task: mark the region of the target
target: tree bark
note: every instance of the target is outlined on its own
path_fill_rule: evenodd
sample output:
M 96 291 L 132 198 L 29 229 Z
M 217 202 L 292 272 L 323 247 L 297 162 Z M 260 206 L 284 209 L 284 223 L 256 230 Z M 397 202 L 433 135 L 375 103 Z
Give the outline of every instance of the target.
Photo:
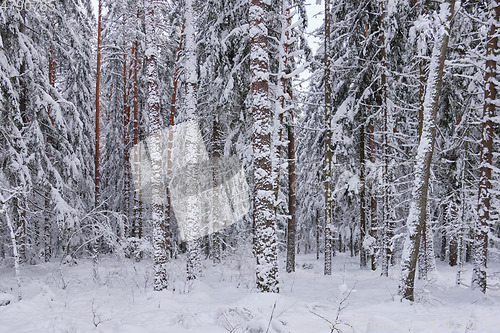
M 401 265 L 401 274 L 399 288 L 399 293 L 403 298 L 414 301 L 414 285 L 416 265 L 419 252 L 422 229 L 427 217 L 427 199 L 430 169 L 434 146 L 436 131 L 436 120 L 446 54 L 451 27 L 451 21 L 454 10 L 455 0 L 450 0 L 441 5 L 440 17 L 445 18 L 445 22 L 441 23 L 434 46 L 429 66 L 429 75 L 424 103 L 424 118 L 421 137 L 418 148 L 414 170 L 415 176 L 412 198 L 407 224 L 408 231 L 405 241 Z
M 138 48 L 139 43 L 138 40 L 138 34 L 136 31 L 136 38 L 134 42 L 134 66 L 133 70 L 134 74 L 133 85 L 133 118 L 134 116 L 133 125 L 133 141 L 135 147 L 138 144 L 139 140 L 139 123 L 138 100 L 138 71 L 139 67 Z M 142 238 L 142 200 L 140 192 L 137 188 L 134 193 L 134 214 L 133 237 Z M 138 153 L 139 151 L 137 150 L 134 156 L 134 163 L 136 163 L 135 169 L 139 169 L 138 163 L 140 163 Z M 140 13 L 138 8 L 136 19 L 136 29 L 138 29 L 138 25 Z
M 125 39 L 126 35 L 126 14 L 123 17 L 123 154 L 124 158 L 123 177 L 124 184 L 123 191 L 123 213 L 127 218 L 129 217 L 130 203 L 130 175 L 131 177 L 130 168 L 129 145 L 129 129 L 130 116 L 129 93 L 128 84 L 127 63 L 127 47 Z M 121 224 L 118 226 L 117 235 L 121 237 L 127 234 L 127 230 L 122 230 Z M 134 53 L 133 49 L 131 53 Z
M 325 71 L 324 76 L 324 82 L 325 96 L 324 101 L 325 123 L 325 148 L 324 171 L 325 205 L 325 251 L 324 274 L 331 275 L 332 269 L 333 241 L 333 213 L 332 206 L 333 202 L 332 193 L 332 152 L 331 148 L 332 142 L 331 117 L 331 108 L 332 96 L 330 58 L 329 52 L 331 51 L 331 37 L 330 39 L 331 25 L 330 0 L 325 0 L 325 17 L 324 21 L 325 35 L 324 45 L 325 49 L 324 60 Z
M 389 152 L 388 129 L 388 119 L 387 88 L 386 57 L 384 25 L 385 11 L 386 10 L 382 1 L 380 2 L 381 10 L 379 21 L 381 34 L 380 35 L 380 58 L 382 67 L 381 78 L 381 104 L 383 116 L 383 159 L 382 192 L 382 221 L 381 221 L 383 228 L 381 256 L 382 256 L 382 264 L 381 275 L 388 276 L 389 269 L 392 259 L 392 252 L 393 224 L 390 220 L 389 211 Z
M 492 118 L 495 114 L 497 65 L 496 58 L 498 51 L 498 41 L 497 32 L 499 24 L 500 4 L 499 0 L 491 0 L 489 3 L 490 28 L 488 34 L 486 54 L 485 84 L 481 142 L 480 163 L 480 171 L 478 197 L 478 218 L 474 229 L 474 266 L 472 278 L 471 288 L 480 290 L 485 294 L 487 285 L 486 275 L 488 236 L 491 226 L 490 213 L 491 169 L 493 142 L 493 125 Z
M 253 145 L 254 193 L 254 200 L 253 213 L 256 237 L 255 247 L 256 253 L 256 276 L 257 288 L 263 292 L 279 292 L 278 275 L 277 246 L 276 223 L 274 204 L 271 135 L 271 121 L 272 115 L 269 94 L 269 66 L 268 43 L 268 32 L 265 21 L 268 14 L 268 6 L 266 0 L 251 0 L 249 10 L 250 40 L 250 59 L 252 114 L 253 122 Z
M 158 47 L 155 17 L 155 4 L 154 0 L 147 0 L 145 4 L 146 34 L 146 65 L 147 87 L 148 94 L 147 99 L 147 111 L 149 119 L 149 139 L 148 144 L 150 153 L 152 172 L 151 180 L 152 188 L 152 215 L 153 237 L 154 259 L 154 291 L 160 291 L 166 289 L 168 284 L 168 279 L 166 267 L 167 258 L 164 247 L 165 242 L 164 235 L 164 221 L 163 198 L 165 193 L 163 179 L 161 148 L 160 100 L 159 91 L 158 66 Z
M 376 177 L 374 176 L 370 183 L 370 236 L 375 240 L 377 236 L 378 221 L 377 216 L 377 209 L 376 186 Z M 373 167 L 375 164 L 375 145 L 374 126 L 370 124 L 369 129 L 369 137 L 370 161 Z M 372 251 L 370 255 L 371 266 L 371 270 L 376 270 L 375 243 L 371 251 Z
M 366 252 L 363 245 L 366 235 L 366 208 L 365 195 L 366 189 L 365 166 L 365 128 L 364 123 L 362 123 L 359 130 L 359 136 L 360 144 L 359 142 L 360 156 L 359 154 L 360 162 L 360 181 L 361 185 L 360 192 L 360 267 L 366 267 L 367 261 Z M 365 121 L 364 116 L 362 121 Z
M 185 107 L 186 119 L 191 120 L 196 119 L 197 97 L 197 80 L 198 82 L 196 63 L 196 43 L 195 38 L 196 34 L 195 25 L 195 20 L 193 6 L 193 0 L 185 0 L 185 59 L 186 84 Z M 201 275 L 201 258 L 199 220 L 201 217 L 200 202 L 191 196 L 190 201 L 186 203 L 187 217 L 186 223 L 189 227 L 189 233 L 187 243 L 188 258 L 187 259 L 187 271 L 188 279 L 195 279 Z M 196 141 L 186 140 L 186 161 L 187 175 L 197 187 L 198 183 L 197 180 L 198 174 L 196 167 L 198 160 L 196 149 Z

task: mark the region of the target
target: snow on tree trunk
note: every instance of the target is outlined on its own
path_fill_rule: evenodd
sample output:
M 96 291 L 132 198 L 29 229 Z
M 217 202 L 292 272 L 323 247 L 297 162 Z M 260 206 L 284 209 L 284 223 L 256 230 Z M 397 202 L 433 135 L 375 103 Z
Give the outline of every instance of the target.
M 126 33 L 126 17 L 124 14 L 123 19 L 123 112 L 123 154 L 124 158 L 123 177 L 123 213 L 129 220 L 130 200 L 130 193 L 131 189 L 130 185 L 131 169 L 130 171 L 129 144 L 129 131 L 130 113 L 128 79 L 129 77 L 127 67 L 127 56 Z M 124 224 L 119 224 L 117 232 L 117 236 L 121 238 L 126 234 L 127 224 L 124 231 L 121 227 Z M 134 50 L 132 50 L 132 54 L 134 54 Z
M 283 0 L 282 6 L 281 39 L 279 47 L 280 56 L 279 71 L 281 87 L 278 93 L 278 107 L 280 115 L 286 116 L 286 124 L 288 140 L 288 150 L 287 154 L 288 168 L 288 221 L 287 225 L 286 270 L 289 273 L 295 271 L 296 232 L 295 191 L 295 142 L 293 118 L 293 103 L 292 78 L 286 76 L 291 73 L 290 64 L 292 47 L 291 30 L 293 29 L 291 25 L 292 18 L 294 14 L 291 11 L 291 4 L 290 0 Z
M 99 153 L 100 133 L 99 128 L 100 106 L 100 78 L 101 56 L 101 33 L 102 11 L 102 1 L 99 0 L 98 5 L 98 16 L 97 39 L 97 57 L 96 80 L 95 105 L 96 109 L 95 118 L 95 167 L 94 171 L 95 175 L 94 182 L 95 186 L 94 201 L 95 208 L 99 207 L 100 201 L 100 186 L 99 163 Z M 94 281 L 98 281 L 98 273 L 97 268 L 98 258 L 97 239 L 94 239 L 91 245 L 92 249 L 93 263 L 93 275 Z M 96 238 L 96 231 L 94 226 L 93 229 L 93 237 Z
M 152 212 L 153 239 L 154 257 L 154 291 L 160 291 L 167 288 L 168 280 L 166 269 L 167 258 L 164 247 L 165 241 L 163 229 L 164 217 L 163 203 L 165 191 L 163 181 L 161 142 L 160 105 L 158 70 L 158 50 L 156 30 L 155 13 L 155 4 L 154 0 L 147 0 L 145 4 L 146 46 L 146 71 L 147 89 L 148 93 L 147 98 L 147 111 L 149 119 L 149 135 L 148 146 L 151 160 Z
M 382 232 L 381 257 L 382 261 L 381 274 L 388 277 L 389 268 L 392 258 L 392 247 L 393 226 L 389 219 L 389 152 L 388 129 L 389 113 L 387 99 L 386 48 L 384 19 L 386 10 L 383 1 L 380 2 L 381 12 L 379 19 L 381 35 L 380 33 L 380 59 L 382 67 L 381 78 L 381 105 L 383 116 L 383 153 L 382 198 L 382 222 L 381 220 Z
M 371 270 L 376 271 L 376 261 L 375 250 L 378 225 L 377 212 L 376 180 L 375 175 L 372 175 L 369 183 L 370 209 L 370 226 L 371 246 L 369 251 L 371 264 Z M 369 129 L 369 157 L 372 169 L 375 167 L 375 143 L 374 126 L 370 124 Z M 375 174 L 375 169 L 370 172 Z
M 359 154 L 360 162 L 360 183 L 361 187 L 360 190 L 360 246 L 360 267 L 366 267 L 367 261 L 367 255 L 366 250 L 364 246 L 367 233 L 366 220 L 366 204 L 365 195 L 366 191 L 365 162 L 365 127 L 364 123 L 362 123 L 359 129 L 359 141 L 360 156 Z M 363 118 L 363 122 L 366 120 Z
M 331 148 L 332 142 L 331 117 L 331 100 L 332 96 L 331 77 L 330 60 L 331 42 L 330 38 L 331 26 L 330 1 L 325 0 L 325 13 L 324 26 L 325 30 L 324 43 L 325 47 L 324 62 L 325 66 L 324 81 L 325 97 L 324 101 L 325 117 L 325 147 L 324 168 L 325 214 L 325 230 L 324 234 L 325 240 L 325 250 L 324 275 L 331 275 L 332 271 L 333 233 L 333 213 L 332 206 L 333 202 L 332 193 L 332 152 Z
M 268 43 L 268 33 L 266 25 L 266 19 L 268 11 L 268 2 L 264 0 L 251 0 L 249 8 L 250 60 L 251 84 L 251 98 L 253 125 L 253 138 L 252 142 L 253 150 L 254 196 L 253 214 L 255 229 L 256 277 L 257 288 L 262 292 L 279 292 L 278 277 L 277 244 L 276 225 L 274 207 L 274 198 L 272 168 L 271 130 L 271 123 L 272 115 L 269 94 L 269 66 Z
M 5 214 L 7 225 L 9 229 L 13 252 L 14 258 L 15 274 L 17 282 L 18 288 L 18 300 L 20 301 L 22 298 L 21 282 L 20 273 L 20 256 L 18 250 L 16 239 L 16 234 L 11 220 L 8 211 L 6 201 L 8 200 L 4 200 L 3 196 L 0 196 L 0 200 L 2 203 L 2 207 L 1 211 Z
M 184 110 L 187 119 L 190 120 L 196 119 L 197 97 L 197 83 L 198 79 L 197 72 L 196 45 L 195 36 L 196 36 L 193 6 L 193 0 L 186 0 L 185 5 L 185 62 L 184 66 L 186 78 L 186 90 Z M 199 220 L 201 217 L 201 209 L 197 194 L 189 197 L 186 203 L 186 207 L 187 245 L 188 256 L 187 261 L 187 271 L 188 279 L 196 279 L 201 273 L 201 261 Z M 196 168 L 199 158 L 197 149 L 198 143 L 195 137 L 191 137 L 192 134 L 197 132 L 193 130 L 186 132 L 186 177 L 192 180 L 192 185 L 197 186 L 198 172 Z
M 134 63 L 133 67 L 134 72 L 133 89 L 133 118 L 134 116 L 133 125 L 133 142 L 134 146 L 138 144 L 139 140 L 139 124 L 138 101 L 138 68 L 139 64 L 138 53 L 138 33 L 136 30 L 136 38 L 134 42 Z M 133 207 L 134 214 L 132 235 L 133 237 L 142 238 L 142 204 L 140 191 L 135 188 L 134 195 L 134 209 Z M 134 162 L 136 171 L 139 167 L 139 150 L 134 150 Z M 136 18 L 139 22 L 140 12 L 138 8 Z M 138 21 L 136 23 L 136 29 L 138 29 Z M 136 260 L 140 259 L 138 256 Z
M 431 57 L 425 97 L 424 101 L 422 133 L 418 148 L 414 170 L 415 176 L 409 213 L 407 220 L 407 232 L 402 255 L 399 293 L 403 298 L 414 301 L 414 285 L 416 265 L 419 252 L 421 232 L 427 217 L 427 199 L 430 169 L 434 146 L 436 130 L 436 119 L 440 92 L 442 84 L 442 79 L 447 48 L 451 26 L 451 20 L 454 10 L 455 0 L 441 4 L 438 22 L 437 33 Z
M 496 59 L 498 46 L 497 27 L 499 26 L 500 4 L 499 0 L 492 0 L 489 2 L 490 18 L 489 22 L 490 26 L 487 39 L 484 102 L 481 138 L 480 167 L 480 171 L 478 197 L 478 218 L 475 224 L 474 231 L 474 266 L 472 278 L 471 288 L 478 288 L 485 294 L 487 284 L 485 271 L 487 260 L 488 234 L 491 228 L 490 211 L 490 196 L 491 186 L 493 135 L 493 125 L 492 118 L 495 112 L 497 63 Z

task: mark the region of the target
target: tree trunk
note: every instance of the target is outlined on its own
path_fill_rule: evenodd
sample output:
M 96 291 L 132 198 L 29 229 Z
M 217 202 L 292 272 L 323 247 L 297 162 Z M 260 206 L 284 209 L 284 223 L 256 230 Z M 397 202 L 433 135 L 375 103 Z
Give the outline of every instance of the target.
M 134 65 L 133 72 L 134 70 L 133 89 L 133 109 L 134 115 L 133 126 L 133 141 L 135 147 L 138 144 L 139 140 L 139 123 L 138 100 L 138 68 L 139 64 L 138 53 L 138 34 L 136 31 L 136 38 L 134 42 Z M 142 238 L 142 200 L 140 192 L 137 188 L 134 193 L 134 214 L 133 237 Z M 139 151 L 137 150 L 134 156 L 134 163 L 136 163 L 135 169 L 138 171 L 139 167 L 138 163 L 140 163 L 138 153 Z M 137 10 L 136 23 L 136 29 L 138 29 L 138 24 L 140 16 L 139 10 Z
M 123 194 L 123 213 L 127 218 L 131 215 L 129 213 L 130 207 L 130 175 L 131 177 L 130 169 L 129 146 L 129 132 L 130 112 L 128 84 L 127 63 L 127 52 L 125 39 L 126 33 L 125 29 L 126 23 L 126 17 L 124 14 L 123 19 L 123 90 L 123 154 L 124 158 L 123 177 L 124 181 Z M 121 223 L 118 227 L 117 233 L 118 237 L 124 237 L 127 233 L 127 226 L 123 231 Z M 131 53 L 134 53 L 133 49 Z
M 51 203 L 50 199 L 51 195 L 51 186 L 47 182 L 46 187 L 44 202 L 44 208 L 45 208 L 43 241 L 44 245 L 44 261 L 49 263 L 51 255 L 51 250 L 50 221 Z M 49 85 L 53 88 L 55 88 L 56 68 L 53 49 L 53 44 L 55 40 L 55 23 L 52 26 L 52 41 L 49 52 Z M 47 145 L 46 150 L 47 158 L 51 158 L 50 157 L 49 147 L 51 143 L 51 139 L 50 135 L 47 135 L 46 140 Z M 50 108 L 48 111 L 48 117 L 53 128 L 54 125 L 54 120 L 50 114 Z
M 360 144 L 359 142 L 360 156 L 359 154 L 360 162 L 360 181 L 361 185 L 360 194 L 360 267 L 366 267 L 367 261 L 366 252 L 363 246 L 364 241 L 366 236 L 366 212 L 365 191 L 366 187 L 365 170 L 365 128 L 364 123 L 362 123 L 359 130 L 359 136 Z M 362 121 L 365 121 L 364 116 Z
M 147 0 L 145 6 L 146 34 L 146 65 L 147 87 L 148 94 L 147 99 L 147 111 L 149 119 L 149 139 L 148 144 L 150 153 L 152 173 L 151 179 L 152 193 L 152 216 L 153 236 L 154 258 L 154 291 L 160 291 L 166 289 L 168 282 L 168 278 L 165 265 L 166 265 L 167 259 L 164 247 L 165 242 L 164 235 L 164 219 L 163 200 L 165 191 L 163 181 L 161 142 L 160 105 L 158 70 L 158 45 L 156 31 L 156 25 L 154 17 L 155 8 L 155 4 L 154 0 Z
M 268 34 L 266 24 L 266 20 L 268 13 L 268 5 L 266 0 L 251 0 L 249 10 L 251 93 L 253 125 L 253 157 L 254 179 L 254 200 L 253 213 L 256 237 L 255 247 L 256 251 L 256 276 L 257 288 L 264 292 L 279 292 L 278 277 L 277 244 L 276 225 L 274 205 L 271 134 L 271 123 L 272 115 L 269 94 L 269 71 Z
M 21 282 L 20 273 L 20 262 L 21 264 L 20 256 L 17 245 L 16 236 L 13 225 L 8 212 L 6 203 L 3 201 L 3 197 L 0 197 L 2 200 L 2 211 L 5 215 L 8 228 L 9 228 L 14 258 L 15 274 L 17 282 L 18 288 L 18 300 L 20 301 L 22 298 Z
M 377 225 L 377 209 L 376 186 L 376 177 L 374 176 L 370 183 L 370 219 L 371 217 L 370 226 L 370 235 L 375 241 L 376 239 L 378 226 Z M 369 141 L 370 157 L 370 161 L 373 168 L 375 164 L 375 147 L 374 126 L 370 124 L 369 129 Z M 372 246 L 370 257 L 371 265 L 371 270 L 376 270 L 375 244 L 375 242 Z
M 317 209 L 315 218 L 316 220 L 316 259 L 319 260 L 320 258 L 320 237 L 321 229 L 319 215 L 319 209 L 318 211 Z
M 495 112 L 497 64 L 496 60 L 498 45 L 498 41 L 497 32 L 499 24 L 500 6 L 500 1 L 496 0 L 491 0 L 489 3 L 490 29 L 488 33 L 486 56 L 485 83 L 483 116 L 482 123 L 481 149 L 480 158 L 480 171 L 478 197 L 478 219 L 475 226 L 474 249 L 474 266 L 472 278 L 471 288 L 477 288 L 485 294 L 487 285 L 486 274 L 488 235 L 491 227 L 490 212 L 491 170 L 493 142 L 493 126 L 492 117 L 494 117 Z
M 388 276 L 389 269 L 392 259 L 392 253 L 393 224 L 390 220 L 389 211 L 389 154 L 388 127 L 388 115 L 387 92 L 386 56 L 385 41 L 385 26 L 384 28 L 385 9 L 383 1 L 380 2 L 381 10 L 379 21 L 381 34 L 380 35 L 380 59 L 382 67 L 381 78 L 381 105 L 383 116 L 383 159 L 382 192 L 382 221 L 381 221 L 383 228 L 381 253 L 382 259 L 382 275 Z
M 217 162 L 220 158 L 222 150 L 221 143 L 219 123 L 216 115 L 213 122 L 213 135 L 212 139 L 213 145 L 213 159 Z M 222 246 L 221 231 L 216 231 L 211 235 L 212 239 L 212 249 L 211 253 L 213 261 L 216 264 L 221 262 Z M 220 179 L 220 175 L 216 173 L 216 168 L 213 168 L 213 177 L 215 186 L 217 187 L 222 185 L 222 179 Z M 221 216 L 218 210 L 214 215 L 218 218 Z M 219 209 L 218 205 L 214 205 L 214 209 Z M 214 191 L 214 195 L 218 195 L 218 191 Z M 215 198 L 215 201 L 218 201 L 218 198 Z
M 96 210 L 100 204 L 100 185 L 99 162 L 99 146 L 100 138 L 99 123 L 100 111 L 99 107 L 100 87 L 100 76 L 101 54 L 101 32 L 102 10 L 102 0 L 99 0 L 98 5 L 97 49 L 96 83 L 95 102 L 96 107 L 95 122 L 95 172 L 95 182 L 94 205 Z M 93 230 L 93 235 L 94 239 L 91 245 L 92 249 L 93 263 L 93 278 L 96 283 L 98 279 L 97 262 L 98 264 L 98 250 L 96 228 L 94 225 Z
M 289 273 L 295 271 L 296 232 L 295 191 L 295 146 L 294 123 L 294 110 L 292 85 L 291 78 L 286 76 L 290 73 L 289 62 L 290 52 L 292 47 L 291 32 L 291 22 L 293 15 L 290 10 L 291 8 L 291 0 L 283 0 L 282 35 L 283 46 L 281 49 L 281 70 L 280 70 L 282 89 L 280 97 L 281 107 L 281 112 L 286 114 L 288 142 L 288 206 L 287 243 L 287 248 L 286 271 Z
M 332 271 L 332 263 L 333 223 L 333 213 L 332 206 L 333 202 L 332 193 L 332 152 L 331 148 L 332 142 L 331 117 L 331 110 L 332 94 L 330 61 L 331 41 L 330 37 L 331 27 L 330 0 L 325 0 L 325 17 L 324 21 L 325 35 L 324 45 L 325 49 L 324 60 L 325 71 L 324 76 L 324 81 L 325 97 L 324 101 L 325 117 L 325 148 L 324 171 L 325 203 L 325 251 L 324 274 L 331 275 Z
M 407 224 L 408 231 L 405 241 L 401 266 L 401 275 L 399 287 L 399 293 L 403 298 L 414 301 L 414 285 L 416 264 L 419 252 L 422 229 L 427 217 L 427 197 L 431 162 L 433 153 L 436 130 L 436 119 L 439 99 L 442 83 L 442 79 L 447 48 L 451 26 L 451 20 L 454 10 L 455 0 L 450 0 L 450 2 L 442 3 L 440 16 L 446 19 L 439 28 L 438 35 L 435 42 L 429 66 L 429 75 L 424 103 L 424 113 L 422 131 L 421 137 L 418 148 L 414 170 L 415 174 L 414 185 Z
M 191 120 L 196 119 L 197 97 L 197 74 L 196 61 L 195 20 L 193 6 L 193 0 L 185 0 L 185 66 L 186 84 L 185 107 L 186 119 Z M 187 271 L 188 279 L 196 279 L 201 273 L 201 258 L 199 220 L 201 217 L 200 203 L 196 196 L 189 196 L 190 200 L 186 204 L 187 215 L 186 223 L 190 225 L 187 243 L 188 258 L 187 259 Z M 197 187 L 198 184 L 196 166 L 198 162 L 198 156 L 196 150 L 197 141 L 191 140 L 186 140 L 186 177 L 190 178 Z

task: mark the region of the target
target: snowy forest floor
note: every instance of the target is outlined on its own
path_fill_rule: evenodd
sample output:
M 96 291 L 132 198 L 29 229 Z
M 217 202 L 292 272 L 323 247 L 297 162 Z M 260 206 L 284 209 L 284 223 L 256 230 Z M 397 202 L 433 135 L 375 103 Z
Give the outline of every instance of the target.
M 156 292 L 152 291 L 153 273 L 151 260 L 136 261 L 109 256 L 100 260 L 99 267 L 100 283 L 93 283 L 91 260 L 80 259 L 77 266 L 61 265 L 57 262 L 22 266 L 22 281 L 23 301 L 15 301 L 17 290 L 13 267 L 0 263 L 0 300 L 11 297 L 12 303 L 0 307 L 0 332 L 164 332 L 168 333 L 195 332 L 301 332 L 440 332 L 500 332 L 500 290 L 488 290 L 487 296 L 463 286 L 455 286 L 456 269 L 437 261 L 439 274 L 433 283 L 417 281 L 416 302 L 401 301 L 397 295 L 398 267 L 392 268 L 389 278 L 379 276 L 381 272 L 359 269 L 359 259 L 341 253 L 335 256 L 332 276 L 323 276 L 323 260 L 315 260 L 315 255 L 298 255 L 296 273 L 288 274 L 280 267 L 280 294 L 259 294 L 254 286 L 254 259 L 248 255 L 232 255 L 224 259 L 222 264 L 214 266 L 210 260 L 203 261 L 203 276 L 196 281 L 185 283 L 185 260 L 183 256 L 169 262 L 170 285 L 168 291 Z M 469 283 L 472 269 L 468 265 L 462 275 L 464 283 Z M 488 273 L 492 276 L 500 270 L 500 263 L 492 263 Z M 332 330 L 334 324 L 338 331 Z

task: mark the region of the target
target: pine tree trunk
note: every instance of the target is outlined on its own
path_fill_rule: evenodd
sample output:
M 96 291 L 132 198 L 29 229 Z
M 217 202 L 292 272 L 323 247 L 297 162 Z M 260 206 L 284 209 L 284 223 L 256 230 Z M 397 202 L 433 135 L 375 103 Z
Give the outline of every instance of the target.
M 51 188 L 50 184 L 45 184 L 46 188 L 44 202 L 45 213 L 44 214 L 43 240 L 44 248 L 44 261 L 49 263 L 51 255 L 51 248 L 50 225 L 50 221 L 51 203 L 50 199 L 51 195 Z M 53 44 L 55 40 L 55 24 L 52 24 L 52 41 L 49 52 L 49 85 L 53 88 L 55 88 L 55 76 L 56 72 L 55 67 L 55 62 L 53 48 Z M 51 139 L 50 135 L 47 135 L 46 140 L 47 145 L 46 150 L 47 158 L 51 158 L 50 157 L 49 147 L 51 143 Z M 50 114 L 50 108 L 48 112 L 48 117 L 51 123 L 52 127 L 54 126 L 54 120 Z
M 382 68 L 381 77 L 381 105 L 383 116 L 383 154 L 382 195 L 382 219 L 381 223 L 383 227 L 381 254 L 382 258 L 382 264 L 381 275 L 388 276 L 389 269 L 392 259 L 392 252 L 393 224 L 390 220 L 389 211 L 389 152 L 388 129 L 388 120 L 387 87 L 385 36 L 384 18 L 386 10 L 383 1 L 380 2 L 381 12 L 379 22 L 381 34 L 380 35 L 380 59 Z
M 134 62 L 133 69 L 134 73 L 133 86 L 133 118 L 134 116 L 133 125 L 133 141 L 135 147 L 138 144 L 139 140 L 139 123 L 138 100 L 138 68 L 139 64 L 138 51 L 138 35 L 136 32 L 136 38 L 134 42 Z M 137 188 L 134 192 L 134 214 L 132 236 L 138 238 L 142 238 L 142 200 L 140 192 Z M 140 161 L 139 162 L 138 149 L 134 157 L 135 169 L 138 170 Z M 136 20 L 137 19 L 136 25 L 136 29 L 138 29 L 138 23 L 140 16 L 139 10 L 137 10 Z M 141 258 L 136 257 L 136 261 Z
M 316 217 L 315 215 L 316 223 L 316 259 L 319 260 L 320 258 L 320 239 L 321 229 L 319 215 L 319 210 L 316 210 Z
M 332 142 L 331 117 L 331 110 L 332 94 L 330 61 L 331 41 L 330 37 L 331 27 L 330 0 L 325 0 L 325 17 L 324 21 L 325 35 L 324 40 L 325 50 L 324 61 L 325 67 L 324 80 L 325 98 L 324 102 L 325 114 L 325 148 L 324 171 L 325 203 L 325 252 L 324 275 L 331 275 L 332 271 L 333 241 L 333 213 L 332 206 L 333 202 L 332 193 L 332 152 L 331 148 Z
M 131 177 L 130 169 L 129 146 L 129 132 L 130 112 L 128 88 L 127 59 L 127 54 L 125 38 L 126 34 L 125 28 L 126 24 L 126 17 L 124 14 L 123 19 L 123 90 L 123 154 L 124 158 L 123 177 L 124 184 L 123 191 L 123 215 L 128 218 L 130 216 L 129 212 L 130 208 L 130 175 Z M 125 237 L 123 236 L 127 234 L 127 227 L 123 231 L 121 223 L 118 227 L 117 234 L 119 238 Z
M 377 217 L 377 209 L 376 186 L 376 178 L 371 179 L 370 190 L 370 215 L 371 219 L 370 224 L 370 236 L 374 239 L 376 239 L 377 235 L 378 222 Z M 371 164 L 375 166 L 375 145 L 374 126 L 370 124 L 369 129 L 369 138 L 370 160 Z M 372 252 L 370 256 L 371 266 L 371 270 L 376 270 L 375 244 L 373 244 Z
M 213 159 L 217 162 L 220 158 L 223 150 L 221 145 L 222 141 L 220 135 L 219 123 L 216 115 L 215 114 L 213 124 L 213 135 L 212 139 L 213 145 Z M 211 254 L 213 262 L 216 264 L 221 262 L 222 248 L 222 236 L 220 232 L 216 231 L 211 235 L 212 241 L 212 245 Z M 222 185 L 222 179 L 220 179 L 220 175 L 216 173 L 216 168 L 213 168 L 213 177 L 215 186 L 217 187 Z M 218 210 L 214 215 L 217 219 L 221 216 Z M 214 205 L 213 209 L 219 209 L 218 205 Z M 214 195 L 218 195 L 218 191 L 214 191 Z M 218 201 L 218 198 L 213 198 L 217 201 Z
M 403 298 L 414 301 L 414 285 L 416 265 L 419 252 L 422 229 L 427 217 L 427 197 L 431 162 L 433 153 L 436 130 L 436 119 L 438 108 L 439 97 L 441 89 L 444 66 L 451 25 L 451 20 L 454 10 L 455 0 L 451 0 L 441 5 L 441 17 L 446 19 L 439 28 L 438 35 L 435 42 L 429 66 L 429 77 L 427 81 L 426 93 L 424 103 L 424 114 L 421 138 L 418 148 L 414 170 L 415 174 L 414 185 L 407 224 L 408 231 L 405 241 L 401 265 L 401 274 L 399 288 L 399 293 Z
M 458 209 L 457 204 L 451 203 L 452 207 L 451 208 L 451 218 L 450 225 L 448 229 L 449 247 L 449 265 L 453 267 L 458 264 L 458 239 L 459 233 L 458 231 L 460 223 L 459 222 Z
M 360 191 L 360 267 L 366 267 L 367 261 L 366 252 L 363 246 L 364 241 L 366 236 L 366 211 L 365 192 L 366 188 L 365 167 L 365 128 L 364 123 L 362 123 L 359 130 L 359 136 L 360 144 L 359 142 L 360 156 L 359 154 L 360 162 L 360 182 L 361 186 Z M 362 121 L 365 121 L 364 116 Z
M 288 212 L 289 216 L 287 234 L 287 266 L 286 268 L 287 272 L 295 272 L 295 251 L 296 247 L 295 243 L 296 239 L 296 206 L 295 183 L 295 143 L 293 119 L 293 114 L 290 120 L 291 124 L 287 124 L 288 138 L 288 181 L 289 185 L 288 194 L 289 198 L 288 203 Z
M 281 111 L 286 114 L 288 142 L 288 216 L 289 215 L 287 227 L 287 248 L 286 271 L 289 273 L 295 271 L 296 232 L 295 191 L 295 143 L 293 105 L 292 79 L 287 77 L 290 72 L 289 63 L 290 51 L 293 46 L 290 36 L 291 22 L 293 15 L 290 10 L 291 8 L 291 0 L 283 0 L 282 34 L 281 63 L 280 78 L 282 89 L 280 97 Z
M 99 127 L 100 107 L 99 103 L 100 91 L 100 76 L 101 54 L 101 32 L 102 10 L 102 0 L 99 0 L 98 5 L 97 50 L 96 83 L 95 102 L 96 106 L 95 123 L 95 170 L 94 168 L 95 176 L 94 181 L 95 181 L 94 204 L 96 210 L 100 204 L 100 185 L 99 162 L 99 152 L 100 134 Z M 98 249 L 96 228 L 94 225 L 93 230 L 93 235 L 94 239 L 91 245 L 91 248 L 93 260 L 93 276 L 94 282 L 98 282 L 98 273 L 97 269 L 98 259 Z
M 100 179 L 99 172 L 99 141 L 100 136 L 99 127 L 99 105 L 100 83 L 100 75 L 101 53 L 101 31 L 102 9 L 102 0 L 99 0 L 98 7 L 97 48 L 97 58 L 96 81 L 96 85 L 95 102 L 96 106 L 95 125 L 95 188 L 94 199 L 95 207 L 99 206 Z
M 271 122 L 272 116 L 269 92 L 269 70 L 268 37 L 266 22 L 268 11 L 267 0 L 251 0 L 249 9 L 250 43 L 251 98 L 253 125 L 253 145 L 254 193 L 254 200 L 253 213 L 255 229 L 256 275 L 257 288 L 264 292 L 279 292 L 278 277 L 277 244 L 276 225 L 274 204 L 271 135 L 272 130 Z
M 161 142 L 160 105 L 158 69 L 158 48 L 156 30 L 156 24 L 154 15 L 155 11 L 155 4 L 154 0 L 147 0 L 145 4 L 146 36 L 146 69 L 147 89 L 148 93 L 147 100 L 147 111 L 149 119 L 149 139 L 148 143 L 151 161 L 152 173 L 151 179 L 152 193 L 152 216 L 154 259 L 154 291 L 160 291 L 166 289 L 168 284 L 168 278 L 166 270 L 166 265 L 167 259 L 164 247 L 165 242 L 164 235 L 164 219 L 163 200 L 165 191 L 163 181 Z
M 495 114 L 497 65 L 496 58 L 498 51 L 498 39 L 497 35 L 498 31 L 500 10 L 500 2 L 496 0 L 489 1 L 490 19 L 490 28 L 487 41 L 485 79 L 484 103 L 481 138 L 480 169 L 478 200 L 478 219 L 475 226 L 474 249 L 474 265 L 471 288 L 477 288 L 485 294 L 487 285 L 486 274 L 488 235 L 491 227 L 490 212 L 491 170 L 493 142 L 493 125 L 492 118 Z

